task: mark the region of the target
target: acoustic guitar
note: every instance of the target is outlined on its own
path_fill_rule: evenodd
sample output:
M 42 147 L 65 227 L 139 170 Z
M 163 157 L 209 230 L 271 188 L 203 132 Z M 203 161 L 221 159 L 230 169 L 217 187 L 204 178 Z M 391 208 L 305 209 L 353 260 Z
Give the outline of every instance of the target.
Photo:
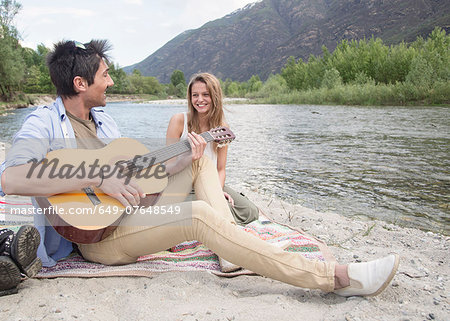
M 157 201 L 159 193 L 163 191 L 168 182 L 163 163 L 168 160 L 191 150 L 189 140 L 183 140 L 155 151 L 150 152 L 146 146 L 136 140 L 128 138 L 120 138 L 114 140 L 103 148 L 91 150 L 83 149 L 62 149 L 49 152 L 44 160 L 48 166 L 56 166 L 55 172 L 67 177 L 78 175 L 87 175 L 89 168 L 97 167 L 97 173 L 102 172 L 103 177 L 110 175 L 122 175 L 127 183 L 132 177 L 142 189 L 147 196 L 141 200 L 140 206 L 151 206 Z M 81 190 L 58 194 L 48 197 L 36 197 L 36 201 L 50 223 L 60 235 L 72 242 L 84 244 L 94 243 L 103 239 L 105 231 L 111 231 L 117 226 L 125 212 L 131 208 L 126 208 L 116 199 L 103 193 L 100 188 L 89 187 Z M 219 127 L 200 134 L 207 142 L 215 141 L 220 147 L 229 143 L 236 137 L 227 127 Z

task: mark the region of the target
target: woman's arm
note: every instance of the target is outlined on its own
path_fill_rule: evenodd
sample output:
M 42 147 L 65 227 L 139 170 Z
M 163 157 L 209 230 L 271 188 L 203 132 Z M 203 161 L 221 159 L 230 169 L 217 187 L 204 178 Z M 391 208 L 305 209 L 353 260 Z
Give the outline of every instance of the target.
M 217 167 L 219 178 L 222 188 L 223 189 L 225 183 L 226 175 L 226 167 L 227 151 L 228 147 L 227 145 L 221 148 L 218 148 L 217 157 Z M 234 201 L 232 197 L 227 193 L 224 190 L 224 196 L 230 204 L 234 207 Z
M 166 145 L 170 145 L 175 143 L 179 141 L 183 131 L 184 125 L 184 114 L 180 113 L 179 113 L 172 116 L 169 123 L 166 134 Z
M 223 188 L 225 184 L 226 176 L 226 167 L 227 157 L 228 145 L 225 145 L 225 146 L 221 148 L 217 148 L 217 169 L 219 177 L 219 180 L 223 190 Z M 229 128 L 228 124 L 225 123 L 222 125 Z
M 219 148 L 217 150 L 217 169 L 219 177 L 219 180 L 223 189 L 225 184 L 226 176 L 226 165 L 227 157 L 228 145 L 223 146 L 225 147 Z M 228 193 L 224 192 L 224 196 L 231 205 L 232 206 L 234 206 L 234 201 L 232 198 Z M 224 125 L 228 127 L 227 123 Z
M 223 189 L 225 183 L 226 177 L 226 171 L 227 151 L 228 147 L 227 145 L 225 146 L 217 149 L 217 169 L 219 177 L 220 182 Z
M 188 137 L 191 147 L 191 153 L 189 154 L 185 153 L 173 159 L 166 162 L 166 171 L 169 175 L 173 175 L 177 173 L 183 169 L 189 164 L 194 161 L 202 157 L 204 150 L 206 146 L 206 141 L 200 135 L 188 133 Z M 173 144 L 179 141 L 184 129 L 184 115 L 181 113 L 173 115 L 170 121 L 166 134 L 166 144 L 169 145 Z M 191 157 L 186 157 L 189 155 Z

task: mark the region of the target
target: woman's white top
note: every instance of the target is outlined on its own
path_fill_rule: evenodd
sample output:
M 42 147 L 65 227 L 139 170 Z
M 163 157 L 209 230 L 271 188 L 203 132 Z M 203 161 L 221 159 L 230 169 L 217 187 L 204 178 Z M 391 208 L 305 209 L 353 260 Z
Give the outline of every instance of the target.
M 206 147 L 204 151 L 204 155 L 207 155 L 213 162 L 217 164 L 217 154 L 214 150 L 213 142 L 209 142 Z M 185 112 L 183 112 L 184 122 L 184 126 L 182 134 L 180 138 L 180 140 L 186 139 L 188 138 L 187 133 L 188 135 L 187 117 L 187 113 Z

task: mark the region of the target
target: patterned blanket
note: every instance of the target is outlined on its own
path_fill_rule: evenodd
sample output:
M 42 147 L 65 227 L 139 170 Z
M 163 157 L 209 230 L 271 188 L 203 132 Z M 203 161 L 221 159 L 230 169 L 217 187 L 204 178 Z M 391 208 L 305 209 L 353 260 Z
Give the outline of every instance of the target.
M 204 245 L 197 241 L 191 241 L 182 243 L 166 251 L 140 257 L 136 263 L 119 266 L 109 266 L 85 261 L 79 254 L 60 261 L 56 266 L 49 268 L 43 268 L 36 277 L 41 278 L 68 277 L 92 277 L 115 276 L 151 276 L 157 273 L 172 271 L 208 271 L 217 275 L 230 277 L 244 274 L 249 275 L 255 273 L 242 269 L 234 272 L 226 273 L 221 272 L 218 257 Z M 242 228 L 249 233 L 253 234 L 270 243 L 274 243 L 289 240 L 292 244 L 285 250 L 295 252 L 313 260 L 334 260 L 324 244 L 312 238 L 293 228 L 264 219 L 252 223 Z
M 151 276 L 157 273 L 172 271 L 208 271 L 217 275 L 233 277 L 231 276 L 255 274 L 249 270 L 241 269 L 235 272 L 225 273 L 221 272 L 218 257 L 204 245 L 197 241 L 191 241 L 182 243 L 166 251 L 140 257 L 136 263 L 119 266 L 108 266 L 96 263 L 88 262 L 78 255 L 74 255 L 59 261 L 56 266 L 49 268 L 43 268 L 36 277 L 41 278 L 70 277 L 94 277 L 117 276 Z M 257 221 L 240 228 L 270 243 L 283 242 L 289 239 L 290 245 L 285 251 L 297 252 L 310 260 L 335 260 L 325 244 L 299 230 L 262 217 Z M 0 221 L 0 227 L 6 224 Z M 15 229 L 13 225 L 7 227 Z M 20 205 L 24 205 L 24 201 Z

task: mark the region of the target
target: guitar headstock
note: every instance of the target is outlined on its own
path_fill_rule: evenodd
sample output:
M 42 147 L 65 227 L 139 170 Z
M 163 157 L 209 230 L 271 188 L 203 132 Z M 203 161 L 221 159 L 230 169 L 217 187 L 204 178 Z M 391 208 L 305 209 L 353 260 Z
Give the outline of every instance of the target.
M 223 127 L 220 127 L 214 128 L 207 132 L 213 137 L 214 142 L 217 143 L 219 148 L 223 147 L 228 144 L 235 139 L 235 135 L 233 133 L 229 128 L 221 126 Z

